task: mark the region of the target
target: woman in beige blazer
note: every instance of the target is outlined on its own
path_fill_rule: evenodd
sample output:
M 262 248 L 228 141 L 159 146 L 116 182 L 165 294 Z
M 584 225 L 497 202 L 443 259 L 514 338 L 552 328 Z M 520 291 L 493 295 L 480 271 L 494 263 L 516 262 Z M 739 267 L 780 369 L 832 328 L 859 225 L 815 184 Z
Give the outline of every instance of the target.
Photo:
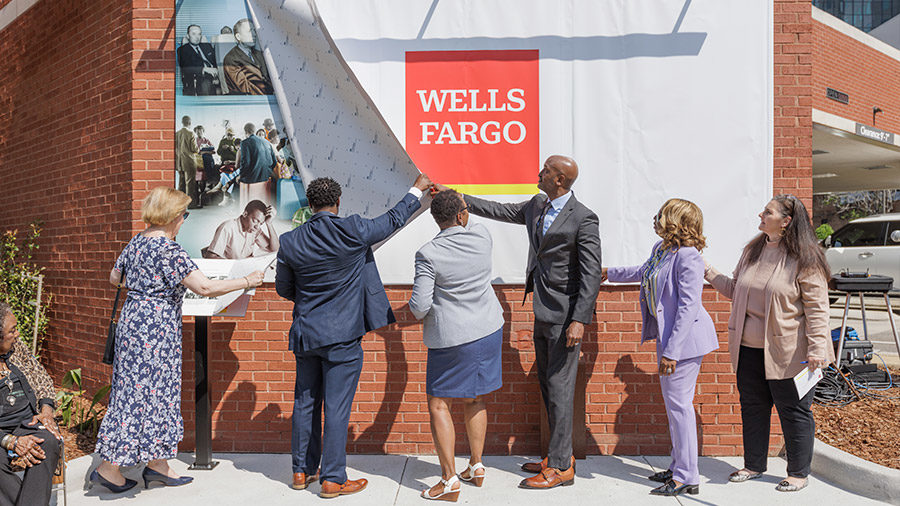
M 776 406 L 784 435 L 788 463 L 787 476 L 776 488 L 780 491 L 798 491 L 806 486 L 811 462 L 815 428 L 811 406 L 815 388 L 800 399 L 792 378 L 806 367 L 822 368 L 835 359 L 828 330 L 829 321 L 827 283 L 830 273 L 822 251 L 817 243 L 806 208 L 799 199 L 791 195 L 780 195 L 773 198 L 760 214 L 759 234 L 747 244 L 731 278 L 708 265 L 705 277 L 719 292 L 732 300 L 732 309 L 728 325 L 729 347 L 732 365 L 736 372 L 743 426 L 744 468 L 731 474 L 730 481 L 741 482 L 760 477 L 766 470 L 772 405 Z

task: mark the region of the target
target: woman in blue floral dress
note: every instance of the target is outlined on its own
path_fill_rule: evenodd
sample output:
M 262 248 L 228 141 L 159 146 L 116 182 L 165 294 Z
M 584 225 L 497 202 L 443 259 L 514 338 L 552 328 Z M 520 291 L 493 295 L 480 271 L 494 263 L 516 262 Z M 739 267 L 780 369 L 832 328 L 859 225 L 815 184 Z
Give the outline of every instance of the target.
M 155 480 L 170 486 L 190 483 L 191 477 L 179 477 L 169 466 L 167 460 L 176 456 L 178 444 L 183 436 L 183 422 L 180 409 L 182 354 L 182 299 L 187 288 L 200 295 L 213 297 L 236 290 L 258 286 L 262 283 L 263 273 L 258 271 L 243 278 L 211 281 L 200 272 L 188 254 L 174 239 L 188 215 L 186 210 L 190 197 L 167 186 L 153 189 L 143 203 L 142 220 L 150 226 L 130 241 L 118 258 L 110 275 L 110 282 L 117 285 L 123 278 L 128 294 L 118 321 L 110 403 L 99 432 L 96 449 L 103 461 L 91 475 L 90 482 L 99 483 L 114 492 L 122 492 L 136 485 L 135 481 L 124 478 L 118 466 L 149 462 L 142 474 L 146 486 Z

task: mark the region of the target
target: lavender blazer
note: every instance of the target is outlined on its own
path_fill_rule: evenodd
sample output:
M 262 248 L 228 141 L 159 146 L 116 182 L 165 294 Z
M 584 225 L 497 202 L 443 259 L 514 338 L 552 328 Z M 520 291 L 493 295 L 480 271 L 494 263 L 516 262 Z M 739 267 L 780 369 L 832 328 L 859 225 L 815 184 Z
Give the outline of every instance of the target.
M 657 340 L 657 358 L 665 357 L 676 361 L 703 356 L 719 348 L 719 344 L 712 319 L 702 305 L 701 298 L 704 278 L 705 262 L 695 247 L 682 247 L 666 256 L 660 267 L 657 287 L 656 316 L 650 314 L 645 299 L 648 295 L 642 288 L 640 295 L 640 306 L 642 317 L 642 343 L 648 340 Z M 609 267 L 608 278 L 610 282 L 641 282 L 642 273 L 648 268 L 649 260 L 642 265 L 627 267 Z M 661 240 L 653 248 L 654 253 L 661 245 Z

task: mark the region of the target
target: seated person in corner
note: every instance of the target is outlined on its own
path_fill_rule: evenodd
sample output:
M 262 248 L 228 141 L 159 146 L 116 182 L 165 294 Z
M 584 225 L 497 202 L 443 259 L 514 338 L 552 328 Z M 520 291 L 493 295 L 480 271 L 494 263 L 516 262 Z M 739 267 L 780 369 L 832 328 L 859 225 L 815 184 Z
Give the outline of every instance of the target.
M 32 356 L 27 346 L 19 340 L 16 318 L 8 304 L 0 301 L 0 448 L 0 505 L 30 505 L 49 504 L 52 477 L 57 467 L 62 443 L 55 420 L 54 391 L 52 380 L 40 363 Z M 8 451 L 22 457 L 21 462 L 26 468 L 22 480 L 11 469 Z
M 237 218 L 224 221 L 219 225 L 209 246 L 202 251 L 203 258 L 222 259 L 242 259 L 257 256 L 264 256 L 278 251 L 279 245 L 279 238 L 272 224 L 275 213 L 273 208 L 258 200 L 251 200 L 246 206 L 242 214 Z

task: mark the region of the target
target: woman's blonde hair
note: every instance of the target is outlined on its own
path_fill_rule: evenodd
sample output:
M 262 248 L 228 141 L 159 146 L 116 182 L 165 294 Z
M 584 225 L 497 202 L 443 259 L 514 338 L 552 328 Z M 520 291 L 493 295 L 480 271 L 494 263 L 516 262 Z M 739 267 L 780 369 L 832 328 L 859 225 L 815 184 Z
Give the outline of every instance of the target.
M 184 213 L 191 199 L 186 194 L 171 187 L 160 186 L 152 189 L 143 202 L 142 207 L 142 220 L 149 225 L 158 226 L 163 226 L 167 225 L 173 221 L 179 216 Z
M 678 248 L 683 246 L 694 247 L 700 252 L 706 247 L 706 240 L 703 234 L 703 217 L 702 212 L 697 205 L 684 199 L 672 198 L 664 203 L 657 216 L 657 232 L 663 240 L 662 248 L 673 247 Z

